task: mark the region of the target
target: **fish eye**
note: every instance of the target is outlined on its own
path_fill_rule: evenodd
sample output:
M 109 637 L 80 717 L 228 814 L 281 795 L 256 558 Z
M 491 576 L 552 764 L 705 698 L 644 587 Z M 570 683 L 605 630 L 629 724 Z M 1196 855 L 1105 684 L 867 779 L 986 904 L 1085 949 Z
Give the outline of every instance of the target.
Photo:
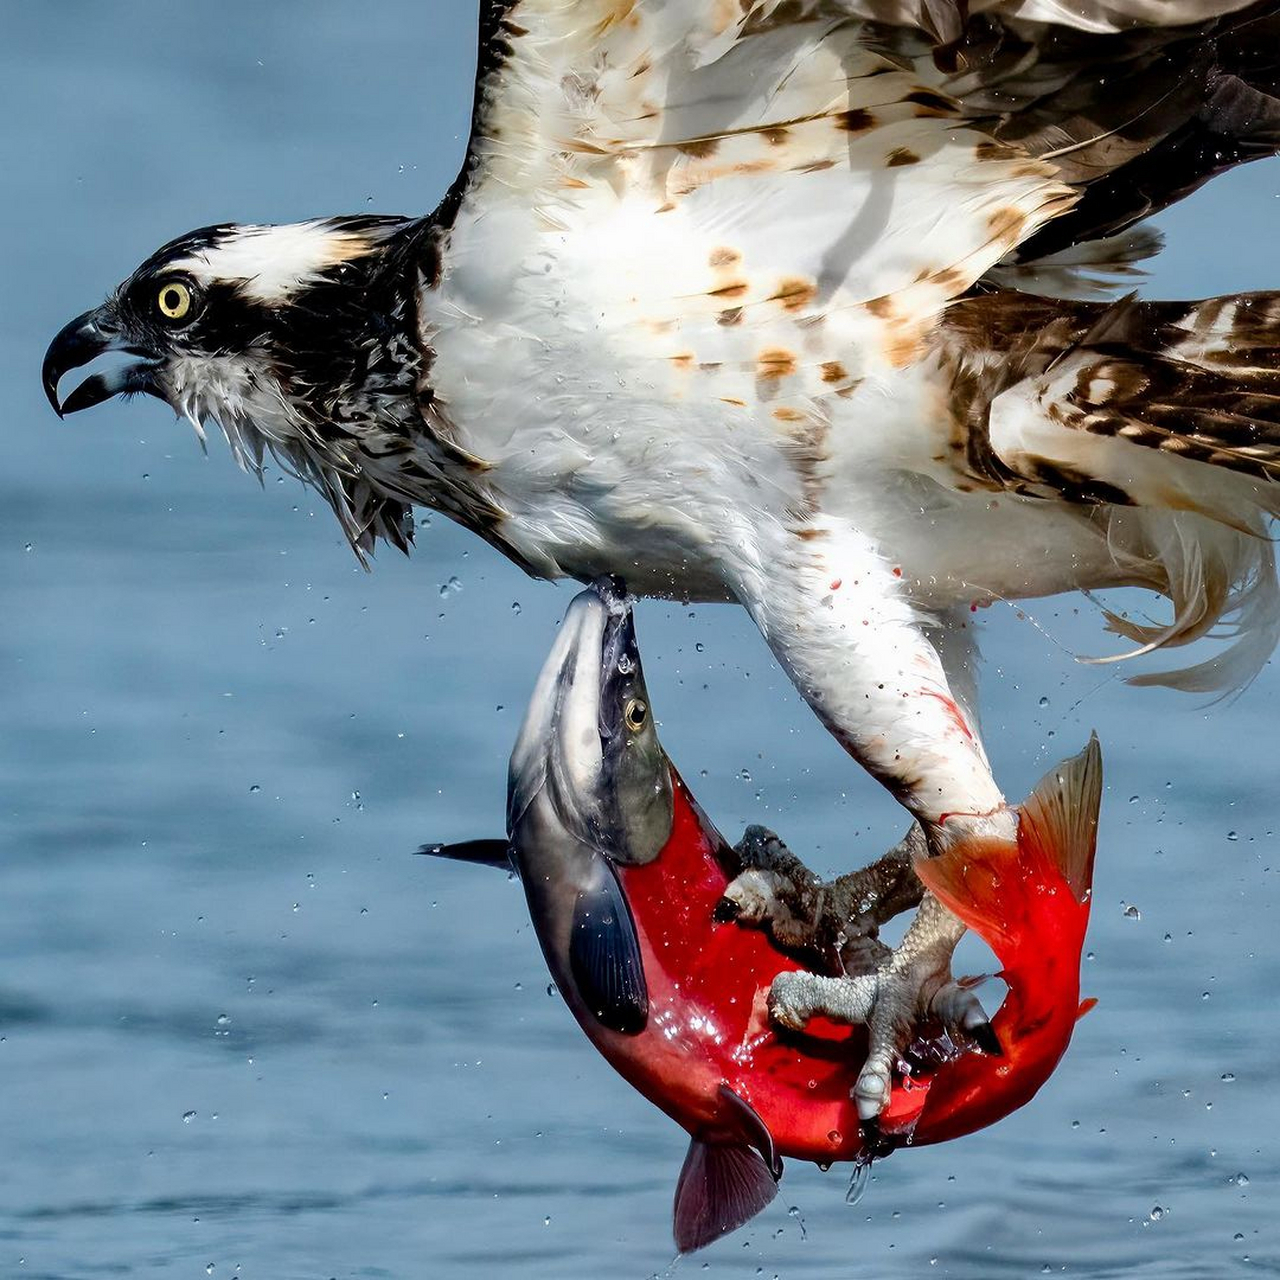
M 624 711 L 624 721 L 628 729 L 634 733 L 640 732 L 645 726 L 648 710 L 647 704 L 642 699 L 632 699 L 627 704 Z
M 188 318 L 193 308 L 193 296 L 190 287 L 181 280 L 171 279 L 161 283 L 156 299 L 156 306 L 162 317 L 169 321 L 178 322 Z

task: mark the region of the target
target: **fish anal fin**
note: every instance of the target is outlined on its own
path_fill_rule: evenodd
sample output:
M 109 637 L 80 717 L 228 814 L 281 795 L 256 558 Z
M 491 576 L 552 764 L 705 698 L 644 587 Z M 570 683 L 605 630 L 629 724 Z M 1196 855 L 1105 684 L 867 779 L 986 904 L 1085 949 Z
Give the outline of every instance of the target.
M 1076 1016 L 1076 1020 L 1078 1021 L 1088 1014 L 1098 1003 L 1096 998 L 1090 997 L 1082 1000 L 1079 1005 Z
M 754 1107 L 723 1081 L 718 1088 L 719 1096 L 738 1114 L 745 1141 L 756 1149 L 766 1164 L 775 1180 L 780 1180 L 783 1170 L 782 1158 L 777 1154 L 771 1132 Z
M 596 881 L 592 887 L 581 891 L 575 904 L 569 946 L 570 967 L 581 998 L 601 1025 L 622 1034 L 637 1035 L 645 1029 L 648 1013 L 647 989 L 637 930 L 626 899 L 612 867 L 604 858 L 598 859 Z
M 693 1137 L 680 1173 L 675 1194 L 673 1214 L 673 1233 L 677 1249 L 682 1254 L 702 1248 L 743 1225 L 768 1205 L 777 1194 L 777 1183 L 765 1160 L 748 1144 L 710 1144 Z

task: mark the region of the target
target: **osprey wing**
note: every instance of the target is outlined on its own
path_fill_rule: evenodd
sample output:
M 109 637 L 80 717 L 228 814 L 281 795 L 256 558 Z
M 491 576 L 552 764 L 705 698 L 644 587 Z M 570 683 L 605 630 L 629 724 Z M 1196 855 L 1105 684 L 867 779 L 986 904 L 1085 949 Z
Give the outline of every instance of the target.
M 740 5 L 736 0 L 520 0 L 489 19 L 468 168 L 445 214 L 487 224 L 484 235 L 467 235 L 446 253 L 447 269 L 484 276 L 486 264 L 465 261 L 470 246 L 490 255 L 498 243 L 527 255 L 529 273 L 537 273 L 539 252 L 556 260 L 558 271 L 603 282 L 609 324 L 636 323 L 653 333 L 726 330 L 778 319 L 794 323 L 836 310 L 862 309 L 885 357 L 905 364 L 939 308 L 1078 198 L 1053 167 L 1015 146 L 998 144 L 939 83 L 939 71 L 897 51 L 897 35 L 829 3 Z M 699 362 L 732 357 L 738 341 L 697 343 Z M 669 355 L 678 359 L 690 345 L 676 341 Z
M 829 391 L 879 363 L 901 368 L 918 357 L 938 311 L 998 266 L 993 283 L 1019 284 L 1019 264 L 1049 258 L 1048 272 L 1023 276 L 1034 288 L 1077 269 L 1123 274 L 1158 242 L 1117 234 L 1230 164 L 1273 152 L 1280 128 L 1276 99 L 1280 4 L 1242 6 L 1238 0 L 991 0 L 963 5 L 950 0 L 518 0 L 485 10 L 474 128 L 466 169 L 440 213 L 447 226 L 464 211 L 493 234 L 466 236 L 449 259 L 460 308 L 492 272 L 467 255 L 526 251 L 528 270 L 596 278 L 605 322 L 672 336 L 657 349 L 676 362 L 738 364 L 766 382 L 790 369 L 787 329 L 839 313 L 844 345 L 866 359 L 823 363 Z M 1115 242 L 1080 254 L 1070 246 L 1108 236 Z M 777 369 L 757 357 L 777 350 Z

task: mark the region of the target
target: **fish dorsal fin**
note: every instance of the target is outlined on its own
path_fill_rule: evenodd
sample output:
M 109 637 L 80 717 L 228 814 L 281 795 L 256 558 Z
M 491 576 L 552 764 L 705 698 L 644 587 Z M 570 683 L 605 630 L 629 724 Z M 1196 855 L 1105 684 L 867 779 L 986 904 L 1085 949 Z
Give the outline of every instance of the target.
M 447 844 L 436 843 L 421 845 L 415 853 L 479 865 L 489 866 L 510 872 L 513 868 L 509 853 L 509 843 L 504 839 L 479 839 Z
M 1102 788 L 1102 758 L 1098 739 L 1094 733 L 1082 752 L 1060 764 L 1042 778 L 1020 809 L 1019 840 L 1024 843 L 1032 842 L 1055 863 L 1078 901 L 1084 902 L 1091 886 Z
M 675 1194 L 673 1217 L 673 1234 L 678 1251 L 682 1254 L 702 1248 L 746 1223 L 770 1203 L 777 1194 L 777 1183 L 765 1160 L 748 1144 L 709 1144 L 693 1137 L 680 1173 Z
M 612 867 L 603 857 L 597 858 L 594 885 L 580 891 L 574 908 L 569 946 L 570 967 L 581 998 L 595 1018 L 605 1027 L 626 1035 L 638 1035 L 647 1024 L 648 1008 L 647 991 L 638 937 L 631 911 Z

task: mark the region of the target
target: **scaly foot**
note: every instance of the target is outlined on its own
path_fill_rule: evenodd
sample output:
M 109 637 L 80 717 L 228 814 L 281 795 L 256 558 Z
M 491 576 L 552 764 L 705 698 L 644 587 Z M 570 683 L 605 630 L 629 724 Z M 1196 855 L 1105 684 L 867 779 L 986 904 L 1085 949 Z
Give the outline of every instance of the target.
M 931 895 L 926 894 L 901 944 L 870 973 L 838 978 L 797 971 L 780 974 L 774 981 L 769 998 L 770 1016 L 780 1025 L 799 1032 L 818 1014 L 839 1022 L 869 1024 L 869 1051 L 852 1094 L 863 1121 L 874 1120 L 888 1102 L 893 1070 L 923 1020 L 937 1020 L 957 1047 L 999 1055 L 1000 1045 L 974 992 L 952 978 L 950 963 L 953 951 L 965 927 Z
M 870 973 L 892 954 L 878 939 L 879 926 L 920 902 L 924 890 L 912 867 L 913 859 L 925 853 L 924 835 L 918 825 L 886 856 L 867 867 L 827 883 L 806 867 L 772 831 L 752 825 L 735 848 L 741 870 L 727 888 L 716 910 L 717 918 L 767 930 L 779 946 L 801 958 L 821 972 L 833 974 Z

